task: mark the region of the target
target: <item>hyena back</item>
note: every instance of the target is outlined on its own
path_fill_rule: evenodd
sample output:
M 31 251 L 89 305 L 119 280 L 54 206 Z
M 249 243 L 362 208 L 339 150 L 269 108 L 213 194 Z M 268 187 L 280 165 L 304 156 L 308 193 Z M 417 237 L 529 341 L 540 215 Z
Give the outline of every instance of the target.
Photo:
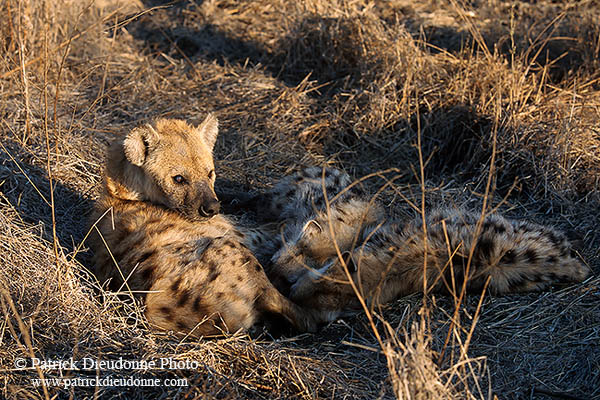
M 209 116 L 196 128 L 182 121 L 162 119 L 132 131 L 122 140 L 115 141 L 109 148 L 103 190 L 96 206 L 97 234 L 90 243 L 94 251 L 95 271 L 100 281 L 110 280 L 113 287 L 145 296 L 147 317 L 152 325 L 162 328 L 202 336 L 249 328 L 269 316 L 281 316 L 297 329 L 303 331 L 314 330 L 314 323 L 307 313 L 279 293 L 267 278 L 262 267 L 247 246 L 254 238 L 251 232 L 247 234 L 239 230 L 231 220 L 219 214 L 219 203 L 214 191 L 215 174 L 212 153 L 218 130 L 216 117 Z

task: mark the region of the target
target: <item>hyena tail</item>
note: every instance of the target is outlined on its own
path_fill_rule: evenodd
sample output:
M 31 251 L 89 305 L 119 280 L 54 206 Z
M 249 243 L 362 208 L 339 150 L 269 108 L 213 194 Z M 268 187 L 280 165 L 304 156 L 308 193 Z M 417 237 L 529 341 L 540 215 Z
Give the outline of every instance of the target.
M 257 308 L 261 313 L 264 321 L 270 324 L 270 330 L 282 332 L 285 330 L 281 322 L 291 325 L 294 330 L 301 332 L 316 332 L 317 326 L 315 319 L 311 314 L 281 294 L 276 288 L 272 286 L 266 288 L 261 296 L 257 299 L 256 304 Z
M 496 215 L 488 215 L 481 226 L 479 234 L 475 239 L 476 224 L 468 220 L 469 216 L 462 215 L 463 220 L 459 223 L 451 218 L 447 220 L 442 232 L 442 224 L 434 224 L 428 235 L 438 255 L 446 248 L 457 248 L 444 267 L 444 271 L 435 289 L 441 290 L 459 287 L 466 281 L 468 291 L 481 291 L 486 284 L 492 293 L 501 294 L 543 290 L 554 284 L 581 282 L 589 276 L 590 269 L 579 261 L 576 253 L 569 242 L 563 234 L 551 228 L 521 221 L 512 221 Z

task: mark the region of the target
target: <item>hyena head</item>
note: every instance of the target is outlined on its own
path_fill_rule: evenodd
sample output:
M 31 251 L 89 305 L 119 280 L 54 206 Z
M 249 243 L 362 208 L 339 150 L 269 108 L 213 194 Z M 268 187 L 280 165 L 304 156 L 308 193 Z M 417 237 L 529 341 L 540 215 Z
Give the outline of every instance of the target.
M 134 177 L 124 177 L 125 180 L 134 179 L 139 182 L 130 182 L 136 189 L 141 200 L 157 203 L 180 212 L 188 218 L 194 220 L 209 218 L 217 214 L 220 206 L 214 190 L 215 174 L 212 153 L 218 131 L 218 121 L 211 113 L 199 126 L 194 127 L 181 120 L 159 119 L 152 124 L 139 127 L 130 132 L 123 141 L 123 149 L 127 160 L 139 169 Z

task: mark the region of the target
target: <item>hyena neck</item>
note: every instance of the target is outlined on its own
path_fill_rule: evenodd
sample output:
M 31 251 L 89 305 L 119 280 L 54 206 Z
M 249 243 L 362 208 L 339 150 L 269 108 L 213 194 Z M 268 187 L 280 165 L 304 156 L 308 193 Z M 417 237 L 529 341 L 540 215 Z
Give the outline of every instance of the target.
M 124 153 L 122 144 L 118 143 L 110 148 L 107 161 L 107 167 L 105 171 L 104 184 L 106 193 L 109 197 L 121 200 L 132 201 L 145 201 L 147 200 L 143 194 L 146 192 L 144 186 L 146 179 L 141 168 L 130 163 L 126 158 Z

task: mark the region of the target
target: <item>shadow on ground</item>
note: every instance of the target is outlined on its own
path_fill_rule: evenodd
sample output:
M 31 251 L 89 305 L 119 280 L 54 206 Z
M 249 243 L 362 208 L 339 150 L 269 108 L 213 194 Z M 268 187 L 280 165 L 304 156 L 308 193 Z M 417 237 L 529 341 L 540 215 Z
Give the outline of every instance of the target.
M 4 198 L 0 202 L 4 203 L 8 202 L 19 214 L 23 221 L 33 224 L 41 224 L 43 238 L 49 242 L 53 243 L 52 214 L 50 203 L 50 187 L 47 172 L 39 167 L 27 163 L 21 160 L 18 146 L 6 143 L 5 146 L 10 155 L 4 149 L 0 148 L 0 188 Z M 56 181 L 54 181 L 54 192 L 56 231 L 58 241 L 66 254 L 72 254 L 83 239 L 89 226 L 89 217 L 93 208 L 93 201 L 80 193 Z M 83 262 L 88 260 L 90 254 L 78 253 L 78 261 Z

